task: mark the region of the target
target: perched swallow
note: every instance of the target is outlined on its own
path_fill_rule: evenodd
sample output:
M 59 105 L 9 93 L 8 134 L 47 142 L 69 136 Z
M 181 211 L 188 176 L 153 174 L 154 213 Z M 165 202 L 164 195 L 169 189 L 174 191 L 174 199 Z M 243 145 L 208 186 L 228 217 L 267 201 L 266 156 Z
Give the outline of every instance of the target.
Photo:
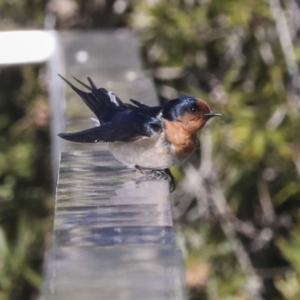
M 181 96 L 175 99 L 168 101 L 165 105 L 150 107 L 135 100 L 130 99 L 131 103 L 124 103 L 119 99 L 117 95 L 103 88 L 98 88 L 89 77 L 89 86 L 74 78 L 78 82 L 90 91 L 88 92 L 82 91 L 76 87 L 66 79 L 59 75 L 80 97 L 96 116 L 97 127 L 73 133 L 60 133 L 59 136 L 64 139 L 69 141 L 83 143 L 97 143 L 101 142 L 108 143 L 111 151 L 115 158 L 130 168 L 134 168 L 141 172 L 145 173 L 158 174 L 163 173 L 169 175 L 171 179 L 172 190 L 175 190 L 175 182 L 169 168 L 182 163 L 192 154 L 199 144 L 197 133 L 206 123 L 210 118 L 221 115 L 210 110 L 209 106 L 203 101 L 190 96 Z

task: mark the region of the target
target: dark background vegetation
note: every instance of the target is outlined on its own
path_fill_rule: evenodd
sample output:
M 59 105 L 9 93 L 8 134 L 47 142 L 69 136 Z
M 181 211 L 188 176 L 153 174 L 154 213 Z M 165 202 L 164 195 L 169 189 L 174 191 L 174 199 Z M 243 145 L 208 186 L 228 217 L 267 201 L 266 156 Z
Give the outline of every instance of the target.
M 300 184 L 300 99 L 299 62 L 300 54 L 299 39 L 300 17 L 299 1 L 291 0 L 280 1 L 242 0 L 147 0 L 143 1 L 107 0 L 8 1 L 0 0 L 0 30 L 44 28 L 45 14 L 55 13 L 57 29 L 78 29 L 132 27 L 139 35 L 145 68 L 149 69 L 155 81 L 161 101 L 175 97 L 181 93 L 191 94 L 206 100 L 213 109 L 223 114 L 222 119 L 212 120 L 200 134 L 201 148 L 187 164 L 173 170 L 179 183 L 173 199 L 178 241 L 186 260 L 188 285 L 191 299 L 277 299 L 300 300 Z M 51 186 L 49 127 L 50 117 L 47 100 L 47 84 L 44 65 L 0 67 L 0 299 L 35 299 L 40 288 L 43 253 L 49 238 L 53 208 L 53 195 Z

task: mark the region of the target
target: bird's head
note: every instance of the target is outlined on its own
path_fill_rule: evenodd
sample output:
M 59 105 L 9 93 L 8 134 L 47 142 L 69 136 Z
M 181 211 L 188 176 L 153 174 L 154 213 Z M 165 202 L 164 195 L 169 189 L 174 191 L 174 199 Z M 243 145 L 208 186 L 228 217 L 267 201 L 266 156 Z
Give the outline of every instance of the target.
M 221 114 L 211 111 L 208 105 L 203 101 L 190 96 L 181 96 L 181 97 L 171 100 L 165 104 L 164 108 L 163 106 L 162 116 L 165 120 L 173 122 L 178 122 L 188 131 L 192 133 L 197 131 L 202 128 L 209 119 L 215 116 L 221 116 Z

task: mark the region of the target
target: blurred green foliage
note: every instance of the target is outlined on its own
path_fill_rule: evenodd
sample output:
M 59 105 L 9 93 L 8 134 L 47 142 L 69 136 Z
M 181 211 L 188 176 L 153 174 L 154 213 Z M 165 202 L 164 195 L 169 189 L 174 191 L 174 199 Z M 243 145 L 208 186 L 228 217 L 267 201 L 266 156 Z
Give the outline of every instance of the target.
M 51 225 L 49 214 L 52 210 L 51 176 L 49 134 L 48 130 L 49 124 L 49 113 L 46 95 L 46 91 L 42 89 L 38 79 L 42 66 L 0 66 L 0 202 L 0 299 L 29 299 L 37 295 L 41 282 L 41 270 L 47 233 Z M 42 27 L 44 19 L 44 13 L 46 1 L 0 1 L 0 30 L 7 30 Z
M 240 228 L 235 229 L 257 272 L 264 280 L 263 296 L 267 299 L 300 299 L 299 234 L 299 210 L 300 194 L 299 175 L 300 141 L 299 137 L 300 111 L 299 93 L 291 85 L 291 78 L 287 69 L 286 57 L 282 54 L 284 45 L 280 44 L 276 24 L 268 1 L 245 1 L 241 0 L 223 1 L 214 0 L 198 1 L 163 0 L 161 1 L 135 1 L 134 11 L 130 18 L 131 25 L 140 32 L 146 67 L 151 70 L 156 82 L 161 99 L 175 97 L 180 93 L 192 94 L 209 102 L 213 110 L 223 114 L 222 120 L 215 120 L 208 125 L 213 141 L 213 157 L 214 167 L 234 217 L 251 227 L 254 232 L 250 237 Z M 216 213 L 212 211 L 204 216 L 189 218 L 188 211 L 200 204 L 194 201 L 181 218 L 178 225 L 183 246 L 187 254 L 187 274 L 194 273 L 190 283 L 192 299 L 247 299 L 245 288 L 246 278 L 228 246 L 228 240 L 222 233 Z M 292 0 L 283 9 L 291 32 L 286 32 L 294 38 L 296 58 L 299 62 L 299 28 L 293 22 L 293 12 L 299 13 L 299 6 Z M 198 257 L 199 266 L 206 266 L 206 279 L 202 279 L 200 267 L 198 284 L 195 269 L 195 257 Z M 259 233 L 269 235 L 265 240 L 261 239 Z
M 46 10 L 53 10 L 57 17 L 57 27 L 62 29 L 117 27 L 129 24 L 139 32 L 145 65 L 152 73 L 162 102 L 183 92 L 203 98 L 213 109 L 223 114 L 222 119 L 211 121 L 207 127 L 213 141 L 213 160 L 214 168 L 231 210 L 230 216 L 238 237 L 249 255 L 252 265 L 264 282 L 263 298 L 295 300 L 300 298 L 300 235 L 299 204 L 300 199 L 299 176 L 300 169 L 299 108 L 299 96 L 295 95 L 283 50 L 278 38 L 278 31 L 268 1 L 252 0 L 192 0 L 98 1 L 70 0 L 52 1 L 52 5 L 45 6 L 49 1 L 0 1 L 0 30 L 42 28 Z M 48 230 L 50 226 L 49 213 L 52 207 L 49 153 L 50 149 L 48 132 L 49 114 L 46 99 L 46 84 L 43 80 L 43 66 L 38 66 L 0 67 L 0 299 L 25 299 L 34 298 L 40 285 L 41 264 Z M 191 299 L 248 299 L 247 287 L 249 274 L 243 271 L 232 248 L 232 243 L 225 234 L 219 217 L 212 207 L 206 213 L 190 216 L 194 208 L 200 210 L 203 202 L 195 198 L 177 221 L 178 241 L 186 256 L 187 276 Z M 300 58 L 299 29 L 296 16 L 300 9 L 293 0 L 284 3 L 297 62 Z M 184 202 L 183 198 L 174 199 L 176 203 Z M 199 164 L 199 152 L 194 161 Z M 183 178 L 182 171 L 174 170 L 178 174 Z
M 0 69 L 0 117 L 1 123 L 0 176 L 0 299 L 25 299 L 37 291 L 41 282 L 40 275 L 46 236 L 46 229 L 49 229 L 49 209 L 52 205 L 51 190 L 50 150 L 48 133 L 49 115 L 45 94 L 38 83 L 38 77 L 40 66 L 27 66 L 23 67 L 6 67 Z

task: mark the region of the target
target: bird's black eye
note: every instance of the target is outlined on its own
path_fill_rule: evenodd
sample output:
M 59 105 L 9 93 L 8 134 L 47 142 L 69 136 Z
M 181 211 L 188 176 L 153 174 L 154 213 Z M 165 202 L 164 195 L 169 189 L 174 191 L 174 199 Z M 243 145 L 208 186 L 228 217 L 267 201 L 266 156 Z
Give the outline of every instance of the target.
M 199 112 L 199 106 L 198 108 L 197 104 L 194 104 L 189 107 L 189 112 L 191 113 L 195 113 Z

